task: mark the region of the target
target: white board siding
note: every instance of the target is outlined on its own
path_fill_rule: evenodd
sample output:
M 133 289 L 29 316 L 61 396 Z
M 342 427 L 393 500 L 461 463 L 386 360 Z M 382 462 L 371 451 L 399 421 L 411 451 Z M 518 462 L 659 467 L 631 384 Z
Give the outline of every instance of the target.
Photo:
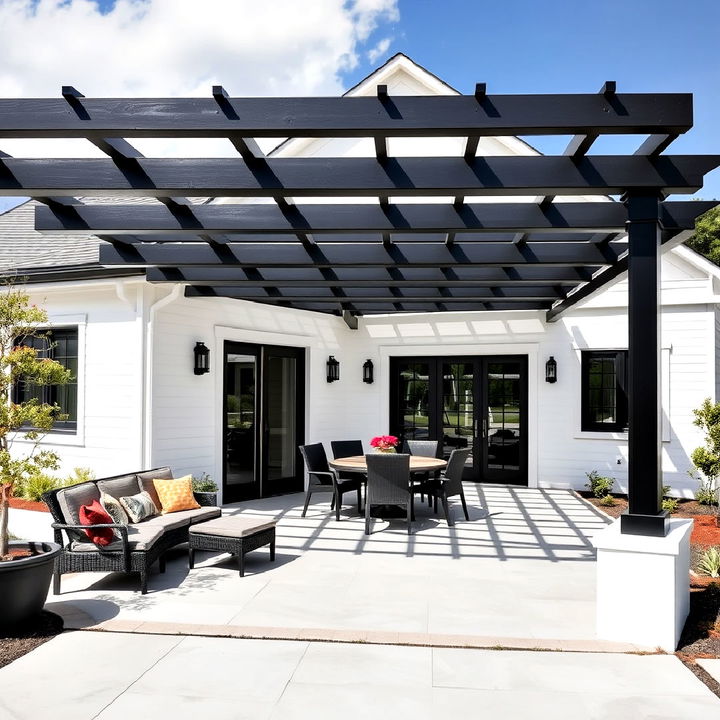
M 716 402 L 720 401 L 720 307 L 716 305 L 713 306 L 714 326 L 714 344 L 715 382 L 714 386 L 715 392 L 714 399 Z
M 67 319 L 84 318 L 81 330 L 84 340 L 81 344 L 78 379 L 79 393 L 78 420 L 79 432 L 75 434 L 48 434 L 41 445 L 58 451 L 61 461 L 61 469 L 57 474 L 66 475 L 75 467 L 89 467 L 99 477 L 138 469 L 142 465 L 140 436 L 142 419 L 139 404 L 142 381 L 142 345 L 138 343 L 142 327 L 137 304 L 125 302 L 117 295 L 115 283 L 88 282 L 51 286 L 28 286 L 31 301 L 47 309 L 52 325 L 78 324 Z M 130 289 L 130 301 L 135 299 L 135 289 Z

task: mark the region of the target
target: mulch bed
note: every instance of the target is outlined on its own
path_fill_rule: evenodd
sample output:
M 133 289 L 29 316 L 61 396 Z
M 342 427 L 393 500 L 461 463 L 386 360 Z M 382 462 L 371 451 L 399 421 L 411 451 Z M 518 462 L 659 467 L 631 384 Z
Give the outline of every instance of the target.
M 12 508 L 37 511 L 49 513 L 50 512 L 48 506 L 43 502 L 27 500 L 20 498 L 11 497 L 9 500 L 9 506 Z
M 59 616 L 43 610 L 37 617 L 21 626 L 9 628 L 0 628 L 0 669 L 20 657 L 28 653 L 62 632 L 63 628 L 63 621 Z

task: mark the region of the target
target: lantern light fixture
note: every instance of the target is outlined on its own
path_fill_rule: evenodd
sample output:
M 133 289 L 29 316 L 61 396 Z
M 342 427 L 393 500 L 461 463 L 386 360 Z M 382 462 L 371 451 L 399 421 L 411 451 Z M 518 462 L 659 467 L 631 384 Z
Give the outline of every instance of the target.
M 331 383 L 339 380 L 339 371 L 340 363 L 336 360 L 334 356 L 329 356 L 326 364 L 327 370 L 327 382 Z
M 557 364 L 553 356 L 550 356 L 546 363 L 545 369 L 546 373 L 545 380 L 549 383 L 555 383 L 557 380 Z
M 371 385 L 374 381 L 374 366 L 372 360 L 367 359 L 363 365 L 363 382 Z
M 194 349 L 194 375 L 201 375 L 209 372 L 210 370 L 209 363 L 209 358 L 210 352 L 203 342 L 196 342 Z

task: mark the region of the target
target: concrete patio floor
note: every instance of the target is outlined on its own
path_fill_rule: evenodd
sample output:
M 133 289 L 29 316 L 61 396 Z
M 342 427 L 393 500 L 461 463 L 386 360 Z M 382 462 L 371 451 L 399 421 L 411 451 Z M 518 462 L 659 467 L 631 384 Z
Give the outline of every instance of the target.
M 681 720 L 719 715 L 720 702 L 675 656 L 476 650 L 283 641 L 161 636 L 68 631 L 0 670 L 0 716 L 5 720 L 124 720 L 129 717 L 181 720 L 204 716 L 216 720 L 320 720 L 381 718 L 408 719 L 466 718 L 575 720 L 579 718 Z M 28 687 L 42 688 L 42 692 L 28 692 Z
M 89 573 L 63 577 L 62 595 L 48 597 L 48 608 L 65 616 L 67 627 L 195 634 L 391 642 L 423 645 L 536 647 L 593 650 L 634 650 L 635 646 L 599 643 L 595 638 L 595 556 L 589 538 L 608 523 L 606 518 L 568 491 L 467 484 L 470 522 L 464 520 L 459 503 L 452 505 L 457 526 L 448 529 L 443 517 L 418 504 L 415 534 L 408 537 L 404 520 L 375 521 L 369 538 L 354 506 L 344 506 L 340 523 L 330 513 L 326 497 L 311 506 L 305 519 L 301 518 L 303 495 L 297 494 L 226 506 L 224 513 L 277 518 L 277 562 L 269 563 L 267 547 L 246 556 L 246 576 L 240 579 L 232 558 L 199 552 L 197 568 L 188 573 L 186 553 L 181 547 L 170 555 L 165 574 L 152 573 L 147 596 L 138 594 L 136 575 Z

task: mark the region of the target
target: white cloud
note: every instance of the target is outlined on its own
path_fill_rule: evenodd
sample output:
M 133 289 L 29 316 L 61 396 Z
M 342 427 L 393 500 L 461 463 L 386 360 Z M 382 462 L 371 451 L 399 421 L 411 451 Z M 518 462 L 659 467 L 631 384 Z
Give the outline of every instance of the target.
M 89 97 L 209 95 L 211 84 L 223 84 L 234 95 L 339 94 L 343 89 L 340 73 L 357 65 L 362 46 L 380 23 L 398 19 L 397 0 L 313 0 L 306 2 L 291 0 L 120 0 L 104 15 L 95 3 L 88 0 L 0 0 L 0 97 L 58 96 L 62 84 L 72 84 Z
M 372 48 L 368 51 L 367 56 L 370 63 L 374 63 L 383 56 L 388 50 L 393 38 L 387 37 L 382 39 Z
M 356 67 L 371 35 L 381 24 L 398 19 L 397 0 L 199 0 L 120 0 L 104 15 L 92 0 L 0 0 L 0 97 L 59 97 L 61 85 L 73 85 L 88 97 L 159 96 L 209 96 L 212 84 L 221 84 L 233 95 L 339 95 L 345 90 L 341 73 Z M 1 149 L 15 156 L 35 157 L 102 156 L 92 145 L 83 142 L 2 140 Z M 183 141 L 133 140 L 134 144 L 147 155 L 219 156 L 236 154 L 225 141 Z

